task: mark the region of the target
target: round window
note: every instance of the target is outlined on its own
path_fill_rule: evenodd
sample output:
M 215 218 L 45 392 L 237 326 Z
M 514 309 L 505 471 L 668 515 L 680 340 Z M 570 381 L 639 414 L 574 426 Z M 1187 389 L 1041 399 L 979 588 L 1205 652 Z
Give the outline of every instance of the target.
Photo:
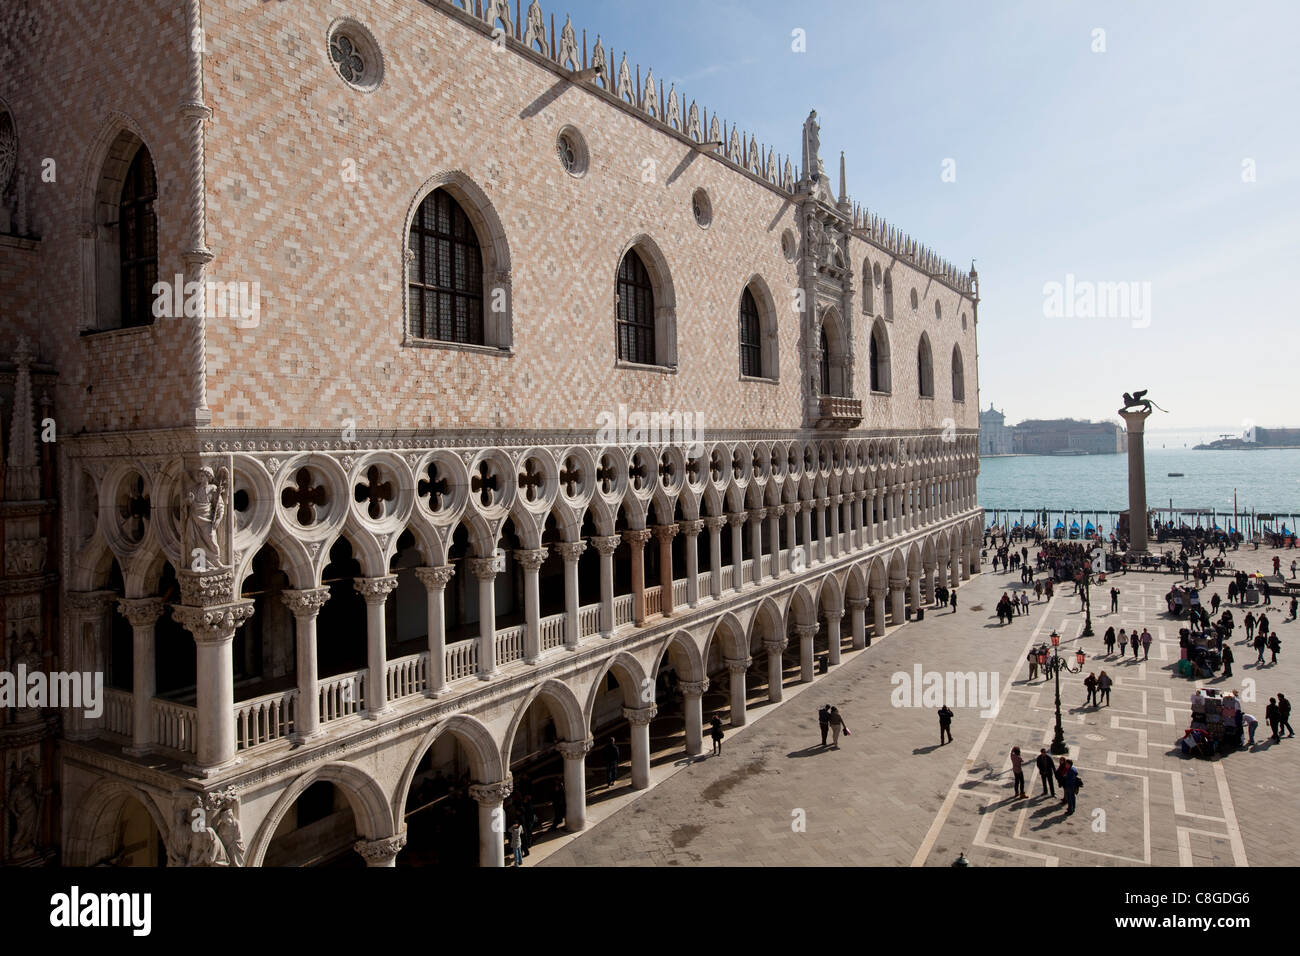
M 328 36 L 328 53 L 331 63 L 340 77 L 351 86 L 364 92 L 371 92 L 381 84 L 383 73 L 383 63 L 378 44 L 369 30 L 355 20 L 346 18 L 335 22 L 330 29 Z
M 566 126 L 559 133 L 556 144 L 557 153 L 563 167 L 571 176 L 578 178 L 586 173 L 588 166 L 588 153 L 584 139 L 576 129 Z
M 797 243 L 794 234 L 789 228 L 782 233 L 781 244 L 783 254 L 787 260 L 792 261 L 796 258 L 797 250 Z
M 697 224 L 702 228 L 706 228 L 710 225 L 712 218 L 712 211 L 710 202 L 706 191 L 702 188 L 696 190 L 692 197 L 692 213 Z

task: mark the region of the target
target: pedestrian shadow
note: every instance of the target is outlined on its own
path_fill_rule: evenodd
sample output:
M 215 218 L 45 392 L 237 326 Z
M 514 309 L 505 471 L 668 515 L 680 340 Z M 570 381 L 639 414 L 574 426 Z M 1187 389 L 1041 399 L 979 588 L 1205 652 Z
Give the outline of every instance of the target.
M 931 745 L 926 747 L 914 748 L 912 752 L 915 755 L 922 755 L 930 753 L 941 748 L 944 745 Z
M 1014 796 L 1001 799 L 1001 800 L 981 806 L 977 812 L 982 815 L 997 811 L 1019 802 Z
M 800 758 L 813 756 L 828 752 L 832 749 L 829 744 L 825 745 L 818 744 L 806 748 L 802 750 L 789 752 L 787 758 Z

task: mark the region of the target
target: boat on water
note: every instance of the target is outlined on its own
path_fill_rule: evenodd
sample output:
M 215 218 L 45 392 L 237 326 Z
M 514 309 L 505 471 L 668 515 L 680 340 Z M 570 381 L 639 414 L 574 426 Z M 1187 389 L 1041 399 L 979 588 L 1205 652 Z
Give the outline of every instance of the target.
M 1166 475 L 1169 477 L 1185 477 L 1184 473 L 1178 472 L 1171 472 Z

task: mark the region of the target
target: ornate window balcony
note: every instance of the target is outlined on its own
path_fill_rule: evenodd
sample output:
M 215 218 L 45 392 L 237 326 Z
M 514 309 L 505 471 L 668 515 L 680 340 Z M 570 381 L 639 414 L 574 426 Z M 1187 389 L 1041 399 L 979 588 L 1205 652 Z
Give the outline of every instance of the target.
M 852 428 L 860 424 L 863 417 L 861 400 L 836 396 L 823 395 L 819 399 L 818 414 L 814 424 L 820 428 Z

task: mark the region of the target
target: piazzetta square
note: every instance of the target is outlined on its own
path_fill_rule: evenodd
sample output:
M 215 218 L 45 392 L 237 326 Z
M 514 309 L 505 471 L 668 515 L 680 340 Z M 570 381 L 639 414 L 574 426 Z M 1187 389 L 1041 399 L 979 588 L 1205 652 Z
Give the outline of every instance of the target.
M 291 868 L 320 871 L 376 895 L 373 869 L 889 867 L 937 882 L 940 868 L 989 867 L 1007 881 L 1042 867 L 1259 868 L 1290 865 L 1296 853 L 1287 640 L 1296 627 L 1300 431 L 1273 417 L 1291 406 L 1268 371 L 1210 386 L 1181 371 L 1199 350 L 1222 354 L 1223 301 L 1191 285 L 1215 247 L 1183 217 L 1187 204 L 1223 208 L 1225 236 L 1261 236 L 1232 308 L 1262 316 L 1284 296 L 1277 259 L 1296 202 L 1293 129 L 1236 146 L 1267 111 L 1206 97 L 1193 67 L 1215 15 L 1209 5 L 1028 9 L 1009 4 L 696 5 L 513 0 L 12 0 L 0 13 L 0 872 L 40 872 L 38 916 L 50 928 L 168 936 L 185 909 L 162 895 L 199 884 L 112 882 L 123 870 L 181 869 L 235 889 Z M 1108 889 L 1107 916 L 1248 920 L 1227 882 L 1169 886 L 1140 875 Z M 1224 62 L 1274 64 L 1296 12 L 1262 2 L 1224 37 Z M 1050 161 L 1037 147 L 1049 130 L 1100 115 L 1116 123 Z M 1210 169 L 1200 110 L 1234 119 L 1220 134 L 1248 159 Z M 1124 180 L 1115 149 L 1126 135 L 1144 158 L 1178 154 L 1163 176 Z M 1295 348 L 1269 316 L 1254 332 L 1288 362 Z M 1184 52 L 1150 52 L 1177 22 L 1194 38 Z M 1019 35 L 1020 68 L 998 51 Z

